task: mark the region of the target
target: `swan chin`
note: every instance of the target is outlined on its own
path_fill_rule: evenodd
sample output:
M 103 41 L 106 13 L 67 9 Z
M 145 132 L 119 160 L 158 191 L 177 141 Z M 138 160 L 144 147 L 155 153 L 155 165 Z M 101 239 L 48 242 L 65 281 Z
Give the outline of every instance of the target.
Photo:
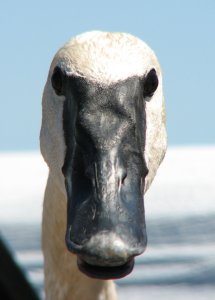
M 81 257 L 78 257 L 77 262 L 79 270 L 83 273 L 89 277 L 96 279 L 104 280 L 119 279 L 120 279 L 126 276 L 132 272 L 134 265 L 134 258 L 131 259 L 123 265 L 107 267 L 109 266 L 100 266 L 92 265 L 83 260 Z

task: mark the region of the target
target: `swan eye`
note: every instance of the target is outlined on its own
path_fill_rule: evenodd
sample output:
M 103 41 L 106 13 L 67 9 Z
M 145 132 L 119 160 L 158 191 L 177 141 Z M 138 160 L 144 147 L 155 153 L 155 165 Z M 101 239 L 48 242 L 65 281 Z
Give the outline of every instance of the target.
M 158 82 L 159 83 L 157 75 L 155 69 L 151 69 L 147 75 L 144 81 L 144 98 L 151 97 L 152 97 L 158 86 Z
M 51 80 L 52 86 L 55 91 L 55 92 L 58 96 L 63 95 L 63 79 L 64 75 L 62 71 L 59 67 L 55 67 L 55 68 L 52 75 Z

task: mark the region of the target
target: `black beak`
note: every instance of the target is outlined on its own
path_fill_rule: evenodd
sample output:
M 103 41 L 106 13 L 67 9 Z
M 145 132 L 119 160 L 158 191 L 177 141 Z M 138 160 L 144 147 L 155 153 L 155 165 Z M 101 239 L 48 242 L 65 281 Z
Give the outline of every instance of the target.
M 131 273 L 133 269 L 134 265 L 134 259 L 132 259 L 126 263 L 122 265 L 113 267 L 108 267 L 92 265 L 88 264 L 87 262 L 80 258 L 78 258 L 78 264 L 79 270 L 85 274 L 86 275 L 92 278 L 106 280 L 115 279 L 119 279 L 124 277 Z
M 94 278 L 106 279 L 119 278 L 126 276 L 132 271 L 134 264 L 134 257 L 141 254 L 145 250 L 147 241 L 145 223 L 143 193 L 144 186 L 141 176 L 135 176 L 131 173 L 127 172 L 117 163 L 116 156 L 112 154 L 103 153 L 91 169 L 91 173 L 86 175 L 86 173 L 81 171 L 78 173 L 67 172 L 65 177 L 68 199 L 68 218 L 66 238 L 66 243 L 69 250 L 78 255 L 78 265 L 80 270 L 87 275 Z

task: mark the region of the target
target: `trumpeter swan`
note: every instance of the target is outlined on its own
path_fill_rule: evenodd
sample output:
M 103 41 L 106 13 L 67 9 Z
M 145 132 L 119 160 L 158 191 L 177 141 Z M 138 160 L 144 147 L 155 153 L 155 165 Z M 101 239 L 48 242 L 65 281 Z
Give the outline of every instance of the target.
M 43 94 L 43 110 L 42 125 L 40 137 L 42 154 L 49 167 L 49 175 L 45 195 L 43 213 L 42 240 L 45 263 L 45 287 L 47 300 L 78 300 L 117 299 L 113 282 L 107 279 L 123 277 L 131 272 L 134 264 L 134 257 L 142 253 L 146 246 L 146 234 L 143 195 L 149 187 L 164 156 L 166 149 L 166 132 L 161 70 L 155 54 L 143 41 L 129 34 L 124 33 L 90 32 L 75 37 L 58 51 L 52 62 Z

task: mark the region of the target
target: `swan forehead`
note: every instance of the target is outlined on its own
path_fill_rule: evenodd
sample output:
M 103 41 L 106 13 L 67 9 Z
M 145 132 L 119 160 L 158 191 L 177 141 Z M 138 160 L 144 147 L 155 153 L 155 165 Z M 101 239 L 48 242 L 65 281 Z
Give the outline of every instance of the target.
M 103 84 L 108 84 L 122 80 L 134 76 L 142 76 L 152 68 L 156 69 L 157 73 L 161 73 L 158 62 L 154 53 L 143 41 L 127 33 L 92 32 L 88 32 L 74 38 L 64 45 L 57 53 L 52 64 L 51 71 L 57 65 L 64 69 L 68 74 L 81 76 L 100 83 Z

